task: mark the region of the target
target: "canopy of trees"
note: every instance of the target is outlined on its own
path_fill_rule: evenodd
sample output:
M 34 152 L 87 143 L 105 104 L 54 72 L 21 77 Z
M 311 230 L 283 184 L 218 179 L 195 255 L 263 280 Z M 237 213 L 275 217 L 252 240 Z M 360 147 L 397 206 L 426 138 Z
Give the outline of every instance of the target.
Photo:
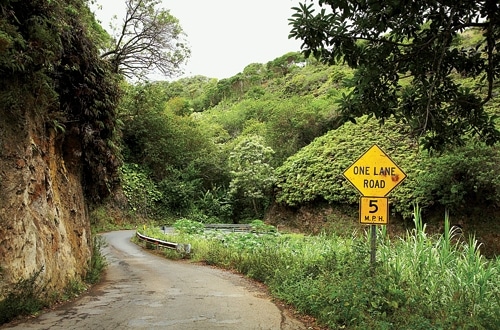
M 382 132 L 373 121 L 361 116 L 366 113 L 389 122 L 380 146 L 411 164 L 415 174 L 405 181 L 394 200 L 394 210 L 406 214 L 411 201 L 419 201 L 424 206 L 440 205 L 461 208 L 467 200 L 482 199 L 498 205 L 497 148 L 477 144 L 473 132 L 490 144 L 496 141 L 497 128 L 492 117 L 498 113 L 495 82 L 498 66 L 496 49 L 497 29 L 488 23 L 497 20 L 480 11 L 482 2 L 424 10 L 421 4 L 393 7 L 383 4 L 376 8 L 363 3 L 315 15 L 312 6 L 301 6 L 294 17 L 294 30 L 299 38 L 315 31 L 322 33 L 305 39 L 305 55 L 316 55 L 320 61 L 297 52 L 286 54 L 267 63 L 251 63 L 235 76 L 220 80 L 199 76 L 172 81 L 130 85 L 122 80 L 124 94 L 119 102 L 119 76 L 115 75 L 119 53 L 109 53 L 103 61 L 96 45 L 103 45 L 106 35 L 83 4 L 75 0 L 63 5 L 58 2 L 36 1 L 28 5 L 15 1 L 1 4 L 0 39 L 1 107 L 5 118 L 19 116 L 24 105 L 23 88 L 39 91 L 37 103 L 43 111 L 33 109 L 46 126 L 54 130 L 62 141 L 81 141 L 87 194 L 94 199 L 103 199 L 116 181 L 120 158 L 126 163 L 121 169 L 122 183 L 132 208 L 148 216 L 189 215 L 204 221 L 220 220 L 235 221 L 258 214 L 272 201 L 294 206 L 319 201 L 353 203 L 355 194 L 335 171 L 364 151 L 368 141 L 378 141 Z M 154 9 L 158 2 L 130 0 L 128 4 L 131 15 L 143 13 L 144 25 L 158 13 L 177 28 L 179 23 L 165 12 Z M 428 148 L 441 149 L 448 144 L 465 144 L 464 149 L 445 151 L 439 160 L 419 154 L 411 136 L 422 136 Z M 458 9 L 460 18 L 470 29 L 448 29 L 450 40 L 445 37 L 445 23 L 453 11 Z M 252 167 L 240 162 L 257 152 L 246 149 L 251 143 L 262 156 L 250 159 Z M 349 21 L 353 23 L 334 32 L 332 19 Z M 444 164 L 454 172 L 441 175 L 428 169 L 436 168 Z M 482 18 L 476 22 L 465 13 L 477 7 Z M 363 28 L 374 16 L 382 22 L 378 28 Z M 343 123 L 346 118 L 358 118 L 359 127 L 355 129 Z M 398 14 L 396 7 L 408 15 L 408 10 L 422 11 L 422 17 Z M 329 151 L 319 146 L 325 138 L 335 142 L 327 144 Z M 469 157 L 464 164 L 454 153 Z M 330 65 L 340 59 L 348 64 Z M 472 158 L 474 147 L 481 153 Z M 431 15 L 440 8 L 442 16 Z M 488 165 L 476 170 L 479 163 Z
M 351 89 L 340 101 L 344 118 L 352 121 L 364 114 L 373 115 L 383 121 L 392 116 L 410 127 L 414 136 L 421 137 L 426 148 L 442 150 L 449 144 L 463 144 L 464 136 L 477 135 L 490 144 L 497 142 L 500 136 L 491 114 L 486 112 L 484 106 L 492 99 L 494 86 L 500 72 L 500 6 L 497 0 L 469 1 L 418 1 L 318 0 L 318 4 L 306 2 L 297 7 L 290 21 L 292 27 L 290 37 L 303 40 L 302 50 L 307 57 L 311 55 L 328 64 L 344 62 L 356 70 Z M 472 29 L 478 30 L 477 37 L 469 43 L 460 43 L 461 35 Z M 456 79 L 467 78 L 473 83 L 466 85 Z

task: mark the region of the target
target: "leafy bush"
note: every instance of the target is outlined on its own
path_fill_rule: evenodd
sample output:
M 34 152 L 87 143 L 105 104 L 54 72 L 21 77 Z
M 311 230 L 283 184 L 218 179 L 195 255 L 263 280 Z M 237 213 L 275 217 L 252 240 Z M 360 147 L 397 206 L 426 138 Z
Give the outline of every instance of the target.
M 100 280 L 102 273 L 107 266 L 107 262 L 105 257 L 102 253 L 101 249 L 106 245 L 105 241 L 102 236 L 98 235 L 94 235 L 92 239 L 92 253 L 91 258 L 88 262 L 88 268 L 85 280 L 87 283 L 92 284 L 96 283 Z
M 44 292 L 45 288 L 43 284 L 40 280 L 40 275 L 43 271 L 44 267 L 35 272 L 28 278 L 19 280 L 15 286 L 6 294 L 4 299 L 0 303 L 0 324 L 2 324 L 10 321 L 17 316 L 22 315 L 29 315 L 34 313 L 46 306 L 47 302 Z
M 421 165 L 421 169 L 416 179 L 420 183 L 415 188 L 415 194 L 420 196 L 425 205 L 431 205 L 436 202 L 452 210 L 462 210 L 471 206 L 488 204 L 498 206 L 500 201 L 500 154 L 498 148 L 485 146 L 484 144 L 471 142 L 467 145 L 438 156 L 425 158 Z
M 264 221 L 260 220 L 254 220 L 250 222 L 252 232 L 261 233 L 274 233 L 278 230 L 274 226 L 266 224 Z
M 294 154 L 301 148 L 306 146 L 316 138 L 324 134 L 335 125 L 332 120 L 336 115 L 335 108 L 332 108 L 332 99 L 315 97 L 312 95 L 301 96 L 303 97 L 294 96 L 290 97 L 270 103 L 263 111 L 271 109 L 268 120 L 264 123 L 265 127 L 265 131 L 264 136 L 267 144 L 275 150 L 275 154 L 273 164 L 281 165 L 285 159 Z
M 359 194 L 343 176 L 343 172 L 367 150 L 374 144 L 379 145 L 409 177 L 391 194 L 395 210 L 411 215 L 414 199 L 415 173 L 419 171 L 418 164 L 423 156 L 413 146 L 413 141 L 404 135 L 404 130 L 401 125 L 389 120 L 382 127 L 377 120 L 364 117 L 360 119 L 358 124 L 346 123 L 341 127 L 316 139 L 309 145 L 285 161 L 282 166 L 276 169 L 277 182 L 276 201 L 293 206 L 323 200 L 328 202 L 354 204 L 358 202 Z
M 213 220 L 203 221 L 204 223 L 213 222 L 228 222 L 230 219 L 233 211 L 231 202 L 228 193 L 225 189 L 218 187 L 214 187 L 214 188 L 205 192 L 200 198 L 195 201 L 196 208 L 210 219 L 215 219 Z
M 157 215 L 157 207 L 163 198 L 163 193 L 158 188 L 155 182 L 151 178 L 151 172 L 150 172 L 136 164 L 124 163 L 121 169 L 122 177 L 122 185 L 124 193 L 132 210 L 142 216 L 153 216 Z
M 173 214 L 180 215 L 188 214 L 194 208 L 194 202 L 198 197 L 202 188 L 199 174 L 193 166 L 187 166 L 187 168 L 181 169 L 177 169 L 166 165 L 168 175 L 158 184 L 158 188 L 162 193 L 163 198 L 162 203 L 165 210 Z
M 176 232 L 183 234 L 199 234 L 203 233 L 205 228 L 203 223 L 186 219 L 180 219 L 175 222 L 174 225 Z
M 328 79 L 328 72 L 327 72 L 321 68 L 316 68 L 316 70 L 312 70 L 309 72 L 304 72 L 302 71 L 293 75 L 286 83 L 284 87 L 284 93 L 288 95 L 292 95 L 309 94 L 314 91 L 318 90 Z

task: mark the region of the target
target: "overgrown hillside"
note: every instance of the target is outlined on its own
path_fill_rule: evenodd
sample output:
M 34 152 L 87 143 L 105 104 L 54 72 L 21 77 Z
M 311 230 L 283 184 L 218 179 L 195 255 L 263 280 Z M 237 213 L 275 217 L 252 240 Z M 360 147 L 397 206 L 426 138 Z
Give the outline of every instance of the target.
M 311 59 L 306 60 L 298 53 L 290 53 L 264 64 L 253 63 L 231 78 L 219 80 L 203 77 L 184 78 L 176 81 L 130 86 L 120 114 L 124 124 L 123 146 L 126 165 L 123 174 L 125 192 L 136 214 L 167 222 L 172 218 L 186 217 L 203 222 L 238 222 L 264 217 L 272 205 L 297 210 L 304 206 L 309 207 L 329 205 L 334 208 L 356 210 L 358 194 L 340 174 L 375 142 L 388 153 L 409 176 L 390 196 L 391 212 L 396 221 L 410 220 L 414 205 L 419 204 L 427 215 L 449 209 L 452 215 L 473 222 L 487 209 L 490 217 L 496 217 L 500 197 L 499 158 L 498 146 L 488 146 L 475 137 L 466 138 L 464 145 L 449 148 L 439 153 L 422 149 L 416 136 L 402 122 L 391 119 L 384 122 L 366 116 L 345 124 L 338 110 L 342 96 L 352 90 L 353 70 L 341 65 L 328 66 Z M 452 78 L 464 86 L 473 88 L 479 81 L 455 73 Z M 490 114 L 498 114 L 498 98 L 494 97 L 486 106 Z M 473 44 L 478 33 L 467 32 L 461 42 Z M 354 220 L 357 214 L 350 214 Z

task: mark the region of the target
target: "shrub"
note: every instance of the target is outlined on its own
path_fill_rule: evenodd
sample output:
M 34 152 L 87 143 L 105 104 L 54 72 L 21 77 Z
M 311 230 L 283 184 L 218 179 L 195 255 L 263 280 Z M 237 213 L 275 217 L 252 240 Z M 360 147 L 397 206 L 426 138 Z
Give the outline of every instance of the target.
M 207 221 L 203 221 L 204 223 L 213 222 L 227 222 L 230 220 L 232 213 L 232 205 L 230 199 L 226 190 L 219 187 L 214 188 L 206 191 L 195 203 L 197 209 L 205 215 L 209 220 Z M 214 219 L 214 221 L 210 220 Z
M 177 220 L 174 224 L 174 227 L 176 231 L 182 234 L 200 234 L 204 232 L 204 224 L 199 222 L 186 219 L 179 219 L 181 220 Z
M 405 181 L 390 193 L 391 211 L 402 215 L 406 218 L 411 218 L 415 202 L 422 207 L 430 207 L 437 204 L 451 209 L 462 210 L 464 206 L 485 203 L 497 205 L 500 201 L 500 155 L 497 147 L 492 147 L 470 141 L 466 146 L 450 150 L 440 155 L 432 155 L 427 152 L 419 150 L 400 125 L 391 120 L 380 126 L 377 120 L 364 117 L 357 124 L 347 123 L 338 129 L 330 132 L 317 139 L 284 162 L 276 171 L 276 201 L 291 206 L 297 206 L 317 201 L 354 205 L 358 203 L 359 194 L 343 176 L 343 172 L 374 143 L 380 146 L 407 175 Z
M 200 180 L 186 176 L 187 172 L 186 170 L 183 171 L 175 169 L 171 169 L 171 175 L 161 181 L 158 185 L 158 187 L 162 194 L 162 199 L 161 203 L 164 210 L 177 215 L 184 215 L 189 213 L 193 209 L 195 200 L 201 188 L 199 184 Z
M 274 233 L 277 231 L 275 227 L 271 225 L 264 223 L 264 221 L 260 220 L 254 220 L 250 222 L 252 232 L 261 233 Z
M 157 214 L 156 206 L 162 201 L 163 197 L 162 191 L 160 191 L 155 182 L 151 178 L 151 172 L 136 164 L 124 163 L 121 169 L 123 190 L 131 208 L 134 212 L 144 216 L 153 216 Z
M 421 197 L 425 205 L 431 205 L 436 202 L 452 210 L 461 210 L 472 205 L 497 205 L 500 201 L 500 159 L 500 154 L 497 148 L 489 147 L 483 144 L 471 142 L 467 145 L 441 155 L 424 159 L 416 179 L 420 183 L 415 188 L 415 193 Z
M 401 125 L 393 121 L 387 121 L 383 127 L 376 120 L 365 117 L 360 119 L 358 124 L 346 123 L 341 127 L 326 134 L 316 139 L 309 145 L 285 161 L 276 171 L 277 180 L 276 187 L 276 200 L 287 205 L 295 206 L 319 200 L 333 203 L 358 204 L 359 194 L 351 184 L 344 178 L 342 173 L 359 157 L 374 144 L 379 145 L 409 177 L 391 194 L 394 209 L 408 215 L 412 213 L 412 203 L 415 199 L 414 192 L 415 180 L 415 174 L 418 170 L 419 161 L 425 155 L 419 154 L 410 137 L 404 136 L 405 132 Z
M 100 280 L 102 273 L 107 266 L 107 262 L 105 256 L 104 257 L 101 250 L 105 245 L 106 243 L 102 236 L 98 235 L 94 235 L 92 239 L 92 254 L 91 258 L 88 262 L 88 270 L 85 279 L 87 283 L 92 284 L 96 283 Z
M 20 280 L 6 295 L 5 299 L 0 302 L 0 324 L 2 324 L 10 321 L 17 316 L 22 315 L 29 315 L 38 311 L 46 305 L 47 301 L 44 295 L 45 286 L 41 282 L 39 276 L 43 272 L 44 266 L 37 271 L 34 272 L 29 278 Z

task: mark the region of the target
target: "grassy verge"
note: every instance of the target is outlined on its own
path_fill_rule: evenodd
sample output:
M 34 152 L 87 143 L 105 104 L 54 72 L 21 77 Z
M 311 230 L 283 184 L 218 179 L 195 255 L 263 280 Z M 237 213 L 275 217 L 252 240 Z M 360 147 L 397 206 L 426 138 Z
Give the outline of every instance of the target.
M 333 235 L 309 236 L 273 233 L 265 234 L 225 234 L 214 232 L 199 234 L 184 233 L 166 236 L 160 230 L 146 229 L 144 234 L 166 240 L 192 244 L 192 259 L 235 270 L 267 284 L 273 295 L 291 304 L 302 313 L 316 317 L 320 323 L 334 329 L 340 328 L 357 329 L 500 329 L 500 259 L 487 260 L 478 251 L 478 244 L 473 238 L 465 239 L 459 237 L 459 232 L 449 226 L 448 218 L 445 219 L 445 233 L 440 236 L 428 236 L 416 209 L 415 229 L 407 233 L 406 237 L 392 241 L 379 229 L 378 253 L 374 274 L 369 262 L 369 235 L 362 236 L 342 237 Z

